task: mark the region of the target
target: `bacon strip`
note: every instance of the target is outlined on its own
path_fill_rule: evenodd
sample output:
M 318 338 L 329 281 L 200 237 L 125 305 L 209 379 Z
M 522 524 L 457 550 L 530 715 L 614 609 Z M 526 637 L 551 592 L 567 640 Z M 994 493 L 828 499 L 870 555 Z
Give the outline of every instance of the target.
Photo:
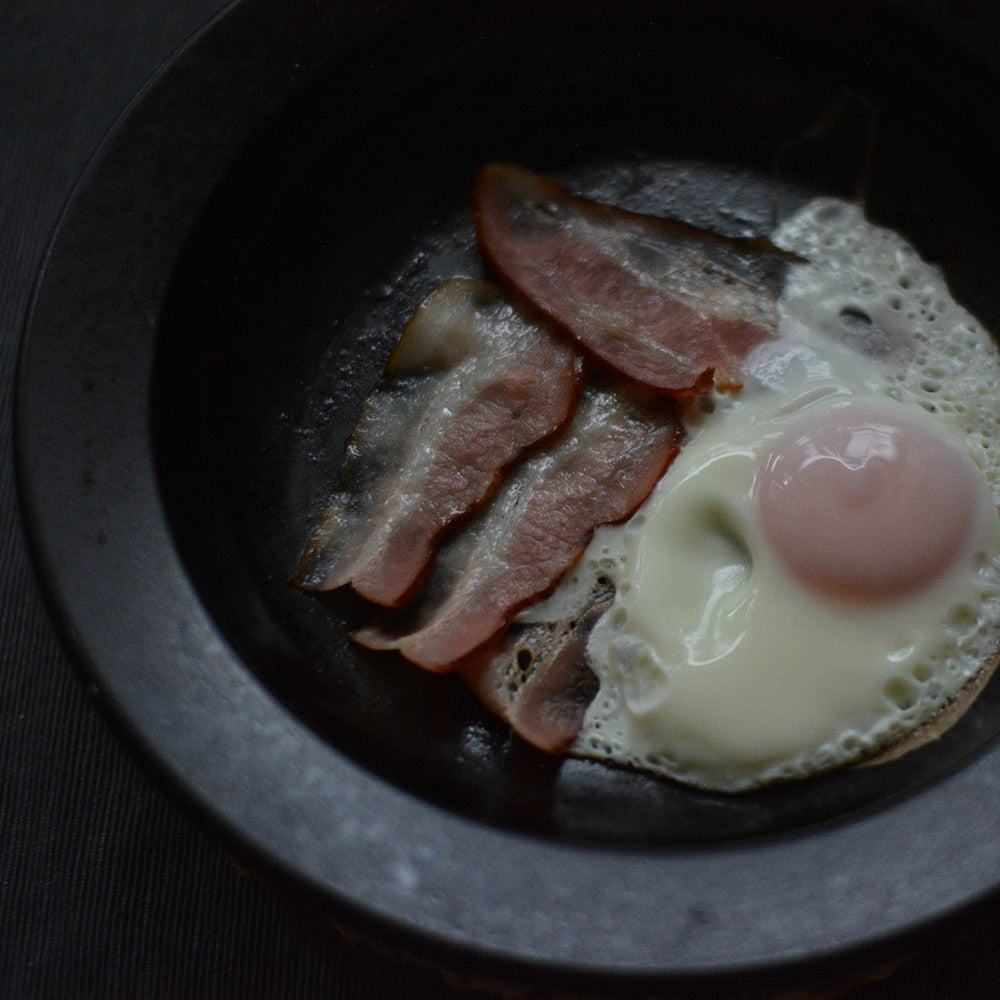
M 580 731 L 586 711 L 598 690 L 599 682 L 587 664 L 586 645 L 591 629 L 610 606 L 614 589 L 607 583 L 590 594 L 586 604 L 565 621 L 515 626 L 496 644 L 476 654 L 457 670 L 461 679 L 489 710 L 509 723 L 523 739 L 546 752 L 558 754 L 565 753 L 575 741 Z
M 389 363 L 386 380 L 367 400 L 348 447 L 339 486 L 304 555 L 295 583 L 305 590 L 326 591 L 351 583 L 356 591 L 373 602 L 392 607 L 403 605 L 421 584 L 434 557 L 434 547 L 449 525 L 484 502 L 495 491 L 505 469 L 523 450 L 559 430 L 570 419 L 582 389 L 582 361 L 569 344 L 523 314 L 490 284 L 457 278 L 442 284 L 417 310 Z
M 551 590 L 579 558 L 598 525 L 622 522 L 644 501 L 678 450 L 682 430 L 674 406 L 662 399 L 627 393 L 622 389 L 588 386 L 571 427 L 552 447 L 526 459 L 505 482 L 482 517 L 468 526 L 441 554 L 439 564 L 446 581 L 443 600 L 425 613 L 415 631 L 397 636 L 375 625 L 359 630 L 353 638 L 370 648 L 398 649 L 405 657 L 431 671 L 444 672 L 453 669 L 473 652 L 503 634 L 514 614 Z
M 575 197 L 556 183 L 513 165 L 495 164 L 482 169 L 473 190 L 478 238 L 485 259 L 506 284 L 556 322 L 601 362 L 638 383 L 668 395 L 693 395 L 712 388 L 736 389 L 741 385 L 740 364 L 752 347 L 777 335 L 776 293 L 788 255 L 766 245 L 725 238 L 675 221 L 635 214 Z

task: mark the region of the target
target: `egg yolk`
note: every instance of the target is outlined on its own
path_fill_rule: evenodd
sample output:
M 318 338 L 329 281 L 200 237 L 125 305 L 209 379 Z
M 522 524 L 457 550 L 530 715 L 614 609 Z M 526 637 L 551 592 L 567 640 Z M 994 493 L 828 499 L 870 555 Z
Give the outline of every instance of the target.
M 848 602 L 892 601 L 923 589 L 941 576 L 965 548 L 979 506 L 978 470 L 969 456 L 920 423 L 894 412 L 881 412 L 878 407 L 856 404 L 806 419 L 784 434 L 765 457 L 757 479 L 757 499 L 762 532 L 775 553 L 794 578 L 820 593 Z

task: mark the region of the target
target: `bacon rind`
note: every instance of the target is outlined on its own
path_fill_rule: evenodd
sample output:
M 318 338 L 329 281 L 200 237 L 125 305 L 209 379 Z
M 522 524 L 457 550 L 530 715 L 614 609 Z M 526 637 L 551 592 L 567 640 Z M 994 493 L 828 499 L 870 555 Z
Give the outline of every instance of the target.
M 573 414 L 582 384 L 582 360 L 568 344 L 514 308 L 491 284 L 454 278 L 440 286 L 417 311 L 390 362 L 389 375 L 368 400 L 349 443 L 341 483 L 305 553 L 295 583 L 305 590 L 326 591 L 350 583 L 359 594 L 378 604 L 394 607 L 407 603 L 422 582 L 434 558 L 436 544 L 448 527 L 480 506 L 493 493 L 505 470 L 525 449 L 558 431 Z M 409 371 L 413 365 L 446 365 L 440 372 Z
M 760 243 L 725 238 L 672 220 L 640 215 L 575 197 L 555 182 L 513 165 L 493 164 L 481 170 L 473 192 L 479 247 L 490 266 L 506 285 L 552 319 L 598 360 L 633 381 L 668 395 L 694 395 L 713 388 L 736 389 L 741 385 L 740 363 L 751 348 L 777 335 L 776 285 L 780 283 L 787 255 Z
M 587 387 L 572 424 L 556 442 L 522 462 L 477 521 L 469 524 L 439 561 L 447 582 L 443 598 L 425 611 L 416 629 L 400 635 L 374 625 L 358 630 L 352 638 L 369 648 L 398 650 L 408 659 L 433 672 L 452 671 L 477 650 L 502 636 L 516 612 L 550 592 L 579 558 L 598 526 L 625 521 L 644 501 L 678 451 L 682 432 L 676 409 L 668 401 L 614 387 Z

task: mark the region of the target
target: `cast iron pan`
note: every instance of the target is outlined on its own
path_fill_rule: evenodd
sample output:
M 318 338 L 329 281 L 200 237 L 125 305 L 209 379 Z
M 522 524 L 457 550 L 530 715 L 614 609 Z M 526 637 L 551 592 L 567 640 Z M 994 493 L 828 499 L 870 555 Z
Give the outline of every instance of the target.
M 805 197 L 822 192 L 864 197 L 871 218 L 900 230 L 945 271 L 958 300 L 999 330 L 995 113 L 1000 79 L 967 48 L 889 3 L 844 13 L 834 4 L 646 4 L 376 4 L 243 0 L 180 53 L 131 107 L 86 174 L 62 220 L 40 281 L 19 375 L 19 478 L 36 557 L 58 620 L 103 698 L 143 750 L 243 852 L 316 895 L 343 920 L 420 955 L 507 979 L 546 979 L 587 989 L 748 982 L 883 953 L 995 890 L 1000 880 L 1000 693 L 994 684 L 945 739 L 896 763 L 749 796 L 707 795 L 592 762 L 558 762 L 521 744 L 453 681 L 427 675 L 391 656 L 361 655 L 344 637 L 359 610 L 343 595 L 321 602 L 288 584 L 358 409 L 410 311 L 441 278 L 482 272 L 470 225 L 469 186 L 481 164 L 509 159 L 639 210 L 665 211 L 734 235 L 761 235 Z

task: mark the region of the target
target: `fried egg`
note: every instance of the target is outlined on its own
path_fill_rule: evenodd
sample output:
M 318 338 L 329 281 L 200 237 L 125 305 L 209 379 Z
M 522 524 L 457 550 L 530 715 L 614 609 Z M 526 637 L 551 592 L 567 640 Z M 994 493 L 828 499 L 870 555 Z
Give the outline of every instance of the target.
M 858 206 L 821 198 L 779 227 L 774 242 L 809 262 L 793 267 L 780 303 L 781 336 L 749 356 L 741 393 L 710 396 L 689 404 L 686 445 L 645 505 L 625 526 L 600 529 L 571 581 L 550 600 L 564 601 L 597 573 L 613 580 L 615 601 L 591 635 L 587 657 L 601 684 L 572 752 L 649 770 L 706 789 L 731 792 L 808 776 L 858 761 L 902 739 L 939 713 L 994 656 L 1000 637 L 1000 427 L 1000 358 L 990 334 L 953 300 L 942 277 L 898 235 L 867 222 Z

